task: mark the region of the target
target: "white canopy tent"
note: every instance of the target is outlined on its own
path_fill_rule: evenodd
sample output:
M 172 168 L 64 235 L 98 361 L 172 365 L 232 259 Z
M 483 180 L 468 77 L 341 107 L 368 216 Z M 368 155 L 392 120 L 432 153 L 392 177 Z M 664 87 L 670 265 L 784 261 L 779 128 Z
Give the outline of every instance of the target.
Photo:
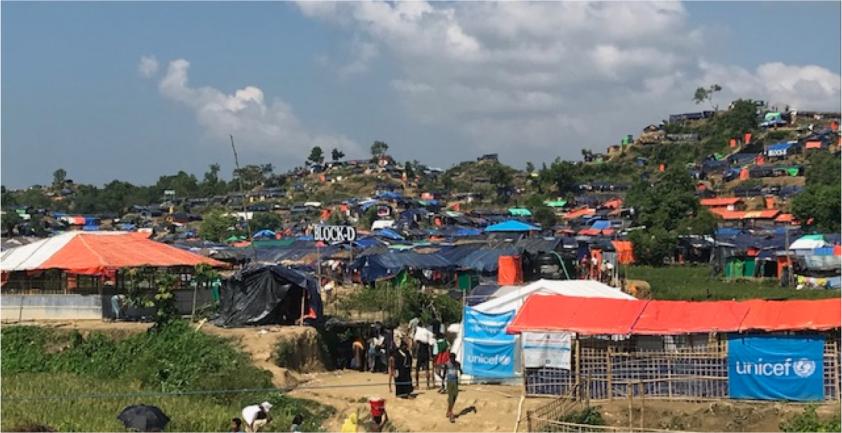
M 483 313 L 503 313 L 514 310 L 519 310 L 529 296 L 535 294 L 561 295 L 575 297 L 607 298 L 620 299 L 635 299 L 634 297 L 615 288 L 594 280 L 550 280 L 542 279 L 522 286 L 503 286 L 495 292 L 490 300 L 474 306 L 473 308 Z M 451 329 L 455 328 L 456 334 L 451 350 L 457 356 L 457 360 L 462 361 L 463 335 L 464 330 L 462 323 L 451 325 Z M 516 362 L 519 367 L 519 345 L 516 341 Z

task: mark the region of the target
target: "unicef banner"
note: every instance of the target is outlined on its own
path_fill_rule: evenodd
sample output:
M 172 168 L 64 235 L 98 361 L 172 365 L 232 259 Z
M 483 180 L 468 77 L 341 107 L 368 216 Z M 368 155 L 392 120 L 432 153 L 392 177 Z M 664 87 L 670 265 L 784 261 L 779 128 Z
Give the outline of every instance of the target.
M 507 342 L 481 341 L 465 339 L 464 345 L 463 362 L 463 370 L 465 374 L 481 378 L 510 378 L 514 376 L 514 344 Z
M 465 307 L 463 312 L 464 338 L 468 339 L 489 341 L 514 342 L 514 336 L 506 333 L 506 328 L 514 317 L 515 311 L 498 314 L 491 314 L 481 312 L 469 307 Z
M 824 399 L 823 366 L 824 338 L 816 335 L 800 336 L 763 336 L 759 335 L 747 336 L 731 334 L 728 340 L 728 372 L 729 394 L 732 399 L 748 399 L 807 401 Z

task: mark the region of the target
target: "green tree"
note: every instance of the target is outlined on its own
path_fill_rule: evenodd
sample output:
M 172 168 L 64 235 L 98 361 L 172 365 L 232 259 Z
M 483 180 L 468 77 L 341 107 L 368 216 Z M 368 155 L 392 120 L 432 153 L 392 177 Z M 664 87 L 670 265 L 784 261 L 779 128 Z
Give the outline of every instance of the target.
M 6 236 L 10 237 L 14 236 L 14 232 L 17 226 L 23 221 L 16 211 L 7 211 L 2 216 L 2 225 Z
M 66 170 L 59 168 L 53 172 L 53 180 L 52 184 L 53 188 L 58 190 L 63 188 L 66 180 L 67 174 Z
M 242 179 L 243 188 L 250 189 L 263 184 L 267 180 L 266 177 L 264 167 L 256 165 L 248 165 L 234 170 L 233 175 L 234 179 L 232 181 L 235 189 L 239 189 L 239 183 Z
M 544 184 L 554 185 L 559 195 L 566 195 L 575 191 L 577 187 L 577 169 L 576 165 L 568 161 L 564 161 L 557 157 L 549 167 L 544 166 L 539 174 L 540 181 Z
M 721 91 L 722 87 L 717 84 L 713 84 L 707 88 L 701 87 L 697 88 L 694 94 L 693 99 L 696 104 L 700 104 L 706 101 L 710 102 L 712 105 L 712 108 L 716 109 L 716 107 L 712 104 L 712 100 L 714 93 Z
M 283 222 L 279 215 L 271 212 L 255 212 L 252 216 L 250 223 L 251 229 L 255 232 L 265 229 L 273 230 L 274 231 L 282 227 Z
M 531 161 L 527 161 L 526 164 L 525 169 L 527 173 L 528 174 L 529 174 L 535 171 L 535 167 L 533 163 Z
M 553 227 L 557 222 L 557 218 L 555 212 L 550 208 L 544 205 L 542 205 L 536 209 L 532 209 L 533 217 L 534 220 L 541 225 L 541 227 L 545 229 L 549 229 Z
M 204 174 L 203 179 L 200 185 L 200 189 L 201 193 L 204 197 L 208 197 L 225 193 L 226 188 L 224 182 L 220 180 L 219 175 L 221 168 L 217 162 L 209 165 L 208 169 Z
M 820 231 L 832 233 L 838 233 L 840 230 L 840 207 L 842 204 L 840 201 L 840 195 L 842 195 L 842 188 L 838 182 L 836 185 L 824 185 L 818 184 L 808 185 L 803 191 L 793 198 L 791 205 L 791 212 L 805 225 L 809 225 Z
M 636 263 L 654 266 L 662 266 L 664 263 L 664 259 L 671 256 L 677 243 L 677 237 L 670 232 L 659 227 L 633 231 L 629 236 L 633 246 L 635 259 Z
M 657 177 L 653 184 L 641 180 L 633 185 L 626 197 L 626 204 L 634 209 L 634 222 L 645 229 L 634 231 L 630 237 L 632 241 L 636 259 L 645 264 L 662 265 L 665 257 L 671 256 L 679 235 L 698 234 L 711 234 L 717 224 L 710 213 L 702 209 L 694 192 L 694 181 L 683 168 L 672 167 Z
M 840 174 L 842 170 L 839 157 L 827 152 L 815 152 L 808 159 L 809 164 L 806 169 L 805 174 L 807 185 L 840 185 L 842 181 Z
M 334 162 L 339 161 L 343 158 L 345 157 L 345 153 L 336 148 L 334 148 L 331 153 L 332 159 Z
M 374 158 L 377 158 L 383 155 L 388 151 L 389 147 L 387 143 L 380 141 L 374 141 L 371 147 L 371 153 Z
M 202 221 L 200 225 L 199 232 L 200 237 L 204 239 L 216 242 L 221 242 L 232 234 L 236 234 L 236 229 L 237 221 L 236 217 L 229 215 L 225 215 L 220 209 L 214 209 L 203 216 Z
M 408 180 L 409 179 L 414 179 L 415 177 L 415 170 L 413 169 L 413 165 L 410 161 L 406 161 L 405 165 L 404 166 L 404 172 Z
M 180 170 L 177 174 L 161 176 L 153 187 L 154 192 L 156 199 L 163 196 L 164 191 L 173 189 L 178 197 L 195 197 L 199 196 L 199 185 L 195 175 L 189 174 Z
M 310 154 L 307 160 L 315 164 L 321 164 L 324 160 L 323 150 L 318 146 L 314 146 L 311 150 Z

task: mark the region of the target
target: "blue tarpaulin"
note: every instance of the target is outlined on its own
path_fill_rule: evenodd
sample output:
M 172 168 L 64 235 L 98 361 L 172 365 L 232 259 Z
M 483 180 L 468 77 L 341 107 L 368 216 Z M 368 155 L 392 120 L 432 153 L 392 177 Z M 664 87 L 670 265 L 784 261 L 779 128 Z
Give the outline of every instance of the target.
M 465 373 L 478 378 L 509 378 L 514 376 L 514 369 L 515 337 L 506 333 L 506 328 L 514 316 L 515 310 L 497 314 L 484 313 L 466 306 L 463 311 L 464 340 L 463 367 Z
M 274 238 L 275 236 L 275 232 L 271 230 L 265 229 L 264 230 L 260 230 L 254 233 L 253 236 L 254 239 L 259 239 Z
M 508 220 L 503 222 L 489 226 L 485 228 L 485 232 L 517 232 L 540 231 L 540 228 L 520 221 L 514 220 Z
M 611 228 L 611 225 L 610 221 L 604 220 L 596 220 L 598 221 L 594 221 L 591 227 L 593 229 L 602 230 L 606 229 Z
M 391 229 L 386 228 L 384 229 L 379 229 L 374 231 L 373 233 L 375 236 L 379 236 L 387 239 L 394 240 L 404 240 L 404 237 L 395 231 Z
M 791 143 L 783 142 L 779 143 L 773 144 L 767 147 L 767 156 L 785 156 L 792 145 Z
M 728 376 L 729 396 L 736 399 L 810 401 L 824 399 L 823 368 L 824 337 L 817 335 L 784 336 L 780 335 L 745 335 L 731 334 L 728 338 Z

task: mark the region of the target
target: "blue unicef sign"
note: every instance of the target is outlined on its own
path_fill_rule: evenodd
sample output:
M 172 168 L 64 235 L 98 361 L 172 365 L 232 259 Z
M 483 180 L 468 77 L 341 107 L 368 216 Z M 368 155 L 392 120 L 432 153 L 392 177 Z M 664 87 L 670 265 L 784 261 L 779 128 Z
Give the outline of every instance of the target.
M 480 378 L 510 378 L 514 376 L 514 344 L 506 342 L 482 341 L 470 340 L 466 339 L 464 343 L 463 360 L 463 371 L 469 375 Z
M 463 311 L 463 338 L 464 344 L 462 362 L 464 372 L 469 375 L 482 378 L 508 378 L 514 376 L 515 366 L 515 337 L 506 333 L 506 328 L 514 316 L 514 311 L 496 314 L 485 313 L 466 306 Z
M 731 398 L 742 399 L 807 401 L 824 399 L 823 366 L 824 338 L 817 335 L 789 336 L 739 335 L 731 334 L 728 340 L 728 372 L 729 394 Z

